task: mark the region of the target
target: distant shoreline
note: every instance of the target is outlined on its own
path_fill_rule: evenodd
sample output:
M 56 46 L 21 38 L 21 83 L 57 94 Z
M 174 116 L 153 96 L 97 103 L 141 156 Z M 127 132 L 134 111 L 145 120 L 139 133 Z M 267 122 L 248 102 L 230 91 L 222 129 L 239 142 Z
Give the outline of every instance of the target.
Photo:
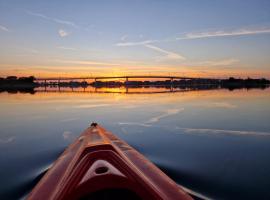
M 28 77 L 22 77 L 18 78 L 15 76 L 11 76 L 4 78 L 0 78 L 0 92 L 6 91 L 13 92 L 19 91 L 26 92 L 34 92 L 36 87 L 45 87 L 74 88 L 85 88 L 89 87 L 100 88 L 115 88 L 119 87 L 134 88 L 147 88 L 151 87 L 156 88 L 176 88 L 183 89 L 187 88 L 196 89 L 227 89 L 231 90 L 245 88 L 249 89 L 254 88 L 264 89 L 270 87 L 270 81 L 264 78 L 260 79 L 250 79 L 252 78 L 244 79 L 237 79 L 232 77 L 228 79 L 204 79 L 180 80 L 176 80 L 172 81 L 168 80 L 160 81 L 127 81 L 123 82 L 117 81 L 98 81 L 90 83 L 83 81 L 81 82 L 77 81 L 61 82 L 57 81 L 43 82 L 35 82 L 36 78 L 32 76 Z

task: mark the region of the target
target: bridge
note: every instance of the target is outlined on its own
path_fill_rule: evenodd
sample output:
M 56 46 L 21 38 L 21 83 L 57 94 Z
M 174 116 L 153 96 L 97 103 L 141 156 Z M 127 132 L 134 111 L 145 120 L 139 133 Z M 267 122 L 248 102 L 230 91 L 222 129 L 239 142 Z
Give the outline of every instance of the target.
M 57 82 L 63 81 L 85 80 L 94 80 L 95 82 L 99 80 L 118 79 L 125 79 L 127 83 L 130 79 L 168 79 L 172 81 L 175 80 L 184 80 L 203 79 L 201 78 L 188 77 L 180 76 L 164 76 L 138 75 L 134 75 L 132 76 L 108 76 L 84 77 L 62 77 L 56 78 L 58 77 L 48 78 L 37 78 L 36 81 L 44 81 L 45 83 L 48 81 L 59 81 Z

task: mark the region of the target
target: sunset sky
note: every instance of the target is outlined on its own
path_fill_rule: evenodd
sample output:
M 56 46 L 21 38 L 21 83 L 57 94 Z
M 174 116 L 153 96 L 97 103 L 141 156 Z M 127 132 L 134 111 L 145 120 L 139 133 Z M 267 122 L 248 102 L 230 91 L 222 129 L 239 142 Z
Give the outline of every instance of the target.
M 216 77 L 226 77 L 230 76 L 243 77 L 263 77 L 270 78 L 270 0 L 264 0 L 113 0 L 57 0 L 53 1 L 37 0 L 0 0 L 0 76 L 15 75 L 19 76 L 26 75 L 33 75 L 37 77 L 87 76 L 94 75 L 133 75 L 142 74 L 147 75 L 151 74 L 155 75 L 162 74 L 170 75 L 175 74 L 189 76 Z

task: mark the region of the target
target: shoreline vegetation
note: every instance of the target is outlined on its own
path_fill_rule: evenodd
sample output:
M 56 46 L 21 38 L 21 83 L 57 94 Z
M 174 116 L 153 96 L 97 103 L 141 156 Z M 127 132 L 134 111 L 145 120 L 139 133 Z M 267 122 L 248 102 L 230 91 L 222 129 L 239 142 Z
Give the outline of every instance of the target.
M 226 89 L 230 90 L 239 89 L 250 89 L 254 88 L 265 89 L 270 86 L 270 80 L 264 79 L 266 78 L 256 79 L 249 78 L 245 79 L 235 78 L 231 77 L 227 79 L 210 79 L 202 78 L 186 80 L 182 80 L 146 81 L 127 81 L 123 82 L 119 81 L 97 81 L 89 83 L 85 81 L 62 81 L 38 82 L 34 76 L 24 77 L 9 76 L 5 78 L 0 78 L 0 92 L 5 92 L 14 93 L 18 92 L 35 93 L 35 88 L 42 87 L 47 88 L 45 87 L 56 88 L 54 87 L 63 88 L 85 88 L 89 87 L 100 88 L 117 88 L 121 87 L 132 88 L 163 88 L 167 89 L 169 88 L 188 89 L 186 88 L 195 89 Z

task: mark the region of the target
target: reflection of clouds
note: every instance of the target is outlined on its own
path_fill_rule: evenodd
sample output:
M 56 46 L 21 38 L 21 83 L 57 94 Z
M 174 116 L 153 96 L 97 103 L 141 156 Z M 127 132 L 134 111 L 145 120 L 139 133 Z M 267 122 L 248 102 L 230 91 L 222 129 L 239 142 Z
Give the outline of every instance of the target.
M 184 108 L 180 108 L 182 109 L 168 109 L 165 113 L 158 116 L 152 118 L 147 121 L 146 123 L 154 123 L 160 121 L 160 119 L 173 115 L 175 115 L 184 110 Z
M 231 130 L 215 129 L 211 129 L 193 128 L 189 128 L 175 127 L 175 130 L 180 130 L 182 134 L 197 134 L 216 135 L 229 135 L 248 136 L 270 136 L 270 132 L 249 131 L 243 131 Z M 145 127 L 158 127 L 151 124 L 138 123 L 128 122 L 120 122 L 119 125 L 132 125 Z M 121 130 L 123 133 L 127 134 L 128 132 L 128 130 L 122 127 Z M 168 127 L 166 128 L 172 129 L 172 127 Z M 164 128 L 167 126 L 160 126 Z
M 215 102 L 208 104 L 207 107 L 216 108 L 225 108 L 230 109 L 238 107 L 237 106 L 233 104 L 226 102 Z
M 0 137 L 0 143 L 3 144 L 10 143 L 14 141 L 16 139 L 14 138 L 16 137 L 12 136 L 7 138 L 3 138 L 1 139 Z
M 184 128 L 178 127 L 175 129 L 181 130 L 185 133 L 200 134 L 216 134 L 221 135 L 219 134 L 230 135 L 243 135 L 260 136 L 270 136 L 270 134 L 269 132 L 265 132 L 247 131 L 241 131 L 231 130 L 213 129 L 204 129 L 188 128 Z
M 78 120 L 80 118 L 76 117 L 78 118 L 69 118 L 61 120 L 61 122 L 69 122 Z
M 122 127 L 120 127 L 121 132 L 125 134 L 128 134 L 132 132 L 132 133 L 142 133 L 144 132 L 144 128 L 146 128 L 152 127 L 152 125 L 148 124 L 138 123 L 126 122 L 120 123 L 122 122 L 118 123 L 120 126 L 124 126 Z M 141 129 L 138 127 L 137 128 L 132 130 L 132 131 L 128 128 L 124 127 L 125 126 L 139 126 L 144 127 Z
M 128 134 L 128 131 L 124 128 L 122 127 L 121 129 L 122 133 L 127 134 Z
M 117 124 L 122 125 L 132 125 L 146 127 L 152 127 L 153 125 L 153 123 L 160 121 L 160 119 L 171 116 L 171 115 L 175 115 L 183 111 L 184 109 L 185 108 L 181 108 L 179 109 L 169 109 L 165 111 L 166 112 L 162 114 L 154 117 L 148 120 L 144 123 L 136 122 L 120 122 Z M 125 130 L 122 130 L 124 133 L 128 131 Z
M 104 107 L 111 106 L 111 104 L 85 104 L 83 105 L 78 105 L 72 107 L 74 108 L 78 108 L 80 109 L 83 108 L 81 109 L 86 108 L 91 108 Z
M 32 120 L 30 121 L 34 120 L 38 120 L 45 119 L 49 118 L 45 115 L 34 115 L 25 117 L 27 120 Z
M 68 131 L 64 131 L 63 134 L 63 138 L 66 140 L 70 140 L 75 136 L 72 136 L 72 132 Z
M 194 195 L 196 197 L 198 197 L 198 199 L 209 200 L 213 200 L 211 198 L 207 197 L 202 194 L 189 189 L 181 185 L 178 185 L 179 187 L 188 193 Z
M 122 125 L 134 125 L 146 127 L 150 127 L 153 125 L 149 124 L 142 123 L 130 122 L 120 122 L 117 124 Z
M 140 107 L 137 105 L 127 105 L 122 107 L 122 108 L 127 109 L 131 109 Z

